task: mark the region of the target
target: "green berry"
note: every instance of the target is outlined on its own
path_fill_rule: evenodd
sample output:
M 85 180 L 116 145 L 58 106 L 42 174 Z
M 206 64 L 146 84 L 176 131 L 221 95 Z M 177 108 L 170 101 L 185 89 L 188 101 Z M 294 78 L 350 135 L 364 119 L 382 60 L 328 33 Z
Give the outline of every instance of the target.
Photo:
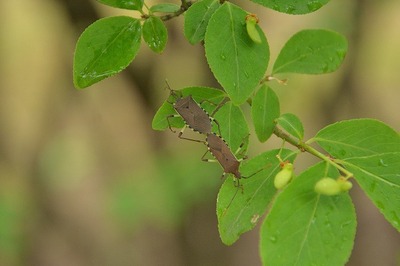
M 316 183 L 314 189 L 317 193 L 330 196 L 337 195 L 342 191 L 340 184 L 334 179 L 333 179 L 329 177 L 324 177 Z
M 293 173 L 293 165 L 290 163 L 286 163 L 291 165 L 291 167 L 285 167 L 284 165 L 283 169 L 278 172 L 275 177 L 274 181 L 274 185 L 276 189 L 281 189 L 287 185 L 290 181 L 292 179 Z
M 352 183 L 343 177 L 342 176 L 338 178 L 337 183 L 339 184 L 341 191 L 349 191 L 352 187 Z

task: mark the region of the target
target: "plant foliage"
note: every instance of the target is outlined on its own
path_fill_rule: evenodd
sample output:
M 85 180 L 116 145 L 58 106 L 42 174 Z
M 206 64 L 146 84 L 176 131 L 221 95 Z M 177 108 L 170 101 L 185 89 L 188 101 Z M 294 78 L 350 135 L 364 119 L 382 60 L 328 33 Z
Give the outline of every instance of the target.
M 286 42 L 272 66 L 272 72 L 267 74 L 270 53 L 268 42 L 255 14 L 250 14 L 241 7 L 227 1 L 201 0 L 193 3 L 183 0 L 180 6 L 173 3 L 157 4 L 149 7 L 141 0 L 98 0 L 103 4 L 124 9 L 136 10 L 142 19 L 125 16 L 120 16 L 101 19 L 95 22 L 84 31 L 77 42 L 74 60 L 74 85 L 79 89 L 87 87 L 125 69 L 138 53 L 142 37 L 151 50 L 161 54 L 167 45 L 168 34 L 164 21 L 184 14 L 184 35 L 190 44 L 204 44 L 205 58 L 221 88 L 215 88 L 196 86 L 184 88 L 170 95 L 155 114 L 152 124 L 154 130 L 185 127 L 185 121 L 177 114 L 173 104 L 180 97 L 189 96 L 219 123 L 213 126 L 213 133 L 224 139 L 238 163 L 239 177 L 229 173 L 218 194 L 217 207 L 218 228 L 222 242 L 230 246 L 244 233 L 254 228 L 261 220 L 260 247 L 260 256 L 264 265 L 342 265 L 348 260 L 353 246 L 356 227 L 356 217 L 354 207 L 348 191 L 356 181 L 389 222 L 400 232 L 400 134 L 386 124 L 372 119 L 358 119 L 343 121 L 324 127 L 311 140 L 304 141 L 304 128 L 299 117 L 291 113 L 280 114 L 279 99 L 269 81 L 276 79 L 274 75 L 279 73 L 324 74 L 337 70 L 343 62 L 348 48 L 346 38 L 338 33 L 321 29 L 307 29 L 296 33 Z M 288 14 L 305 14 L 313 12 L 328 4 L 328 0 L 300 0 L 294 1 L 252 0 L 262 6 Z M 266 151 L 257 156 L 241 161 L 249 144 L 249 130 L 253 127 L 259 142 L 266 142 L 273 134 L 295 147 L 292 151 L 286 147 Z M 297 156 L 301 151 L 318 157 L 321 161 L 296 176 L 293 171 Z M 242 108 L 246 103 L 251 105 L 251 121 L 247 120 Z M 276 187 L 274 180 L 277 175 L 284 177 L 285 182 Z

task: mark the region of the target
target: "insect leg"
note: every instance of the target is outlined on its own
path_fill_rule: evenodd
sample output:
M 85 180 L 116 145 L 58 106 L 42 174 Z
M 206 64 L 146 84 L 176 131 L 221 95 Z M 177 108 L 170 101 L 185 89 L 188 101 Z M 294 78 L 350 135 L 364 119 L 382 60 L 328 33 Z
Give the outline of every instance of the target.
M 187 140 L 197 142 L 206 144 L 207 143 L 203 140 L 200 140 L 188 138 L 182 136 L 184 131 L 185 130 L 187 126 L 183 127 L 185 128 L 182 128 L 178 135 L 178 138 Z
M 236 181 L 237 180 L 237 184 L 235 181 L 235 188 L 236 186 L 237 188 L 235 192 L 230 201 L 225 209 L 223 214 L 221 215 L 224 216 L 233 202 L 233 201 L 237 195 L 237 194 L 240 188 L 242 192 L 242 194 L 244 190 L 242 185 L 240 184 L 239 183 L 239 179 L 238 179 L 234 180 Z
M 207 154 L 209 152 L 208 148 L 201 158 L 202 161 L 207 162 L 217 162 L 217 160 L 213 159 L 204 158 Z
M 246 152 L 244 151 L 245 150 L 241 151 L 244 146 L 245 142 L 245 139 L 248 138 L 249 134 L 247 136 L 243 138 L 242 142 L 238 148 L 235 152 L 234 154 L 236 155 L 240 154 L 243 158 L 239 160 L 242 160 L 247 159 L 247 156 L 241 153 Z
M 210 119 L 217 125 L 219 134 L 221 137 L 221 134 L 220 125 L 216 119 L 212 118 Z
M 211 112 L 211 116 L 214 116 L 217 111 L 227 102 L 229 101 L 229 98 L 227 97 L 225 97 L 216 107 L 212 113 Z
M 170 118 L 179 117 L 179 115 L 175 114 L 170 114 L 172 115 L 168 115 L 166 118 L 166 121 L 167 119 L 169 129 L 174 133 L 176 133 L 176 131 L 172 129 L 170 121 Z
M 266 169 L 267 167 L 268 169 L 271 165 L 271 163 L 270 163 L 266 165 L 260 169 L 248 176 L 242 176 L 242 178 L 246 179 L 251 177 Z

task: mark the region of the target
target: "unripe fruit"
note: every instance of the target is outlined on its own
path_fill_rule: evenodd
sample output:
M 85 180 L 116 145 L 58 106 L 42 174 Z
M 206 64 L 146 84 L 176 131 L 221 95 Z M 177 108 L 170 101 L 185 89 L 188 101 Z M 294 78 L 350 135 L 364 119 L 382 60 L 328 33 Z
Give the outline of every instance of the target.
M 340 177 L 339 177 L 337 181 L 341 189 L 341 191 L 349 191 L 352 187 L 352 183 L 346 179 L 342 176 Z
M 342 191 L 340 184 L 335 180 L 331 178 L 327 177 L 324 177 L 316 183 L 314 189 L 317 193 L 330 196 L 337 195 Z
M 255 14 L 250 14 L 246 16 L 246 29 L 249 36 L 255 43 L 262 43 L 260 35 L 256 27 L 257 22 L 258 24 L 258 19 Z
M 276 175 L 274 181 L 274 185 L 276 189 L 281 189 L 287 185 L 290 181 L 292 179 L 293 173 L 293 164 L 289 163 L 285 163 L 283 166 L 282 170 L 279 171 Z

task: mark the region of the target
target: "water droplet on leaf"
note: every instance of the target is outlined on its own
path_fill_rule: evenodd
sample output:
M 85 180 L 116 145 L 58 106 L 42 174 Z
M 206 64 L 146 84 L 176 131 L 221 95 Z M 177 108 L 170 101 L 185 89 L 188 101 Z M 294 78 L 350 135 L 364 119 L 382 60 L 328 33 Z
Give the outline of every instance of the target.
M 379 209 L 384 210 L 385 208 L 384 204 L 382 202 L 378 201 L 377 200 L 376 205 Z
M 309 11 L 310 12 L 314 11 L 322 7 L 322 4 L 320 2 L 316 1 L 311 1 L 313 2 L 309 2 L 307 5 L 307 7 Z
M 377 182 L 373 182 L 372 184 L 371 182 L 370 188 L 369 186 L 370 192 L 374 192 L 376 188 L 377 184 Z
M 290 5 L 286 7 L 285 13 L 291 14 L 296 10 L 295 6 L 291 5 Z
M 269 238 L 272 243 L 276 243 L 277 241 L 277 237 L 275 236 L 270 236 Z
M 385 163 L 383 159 L 380 159 L 379 162 L 379 166 L 387 167 L 389 165 Z
M 325 226 L 329 228 L 331 227 L 331 223 L 328 221 L 324 223 Z
M 394 227 L 399 228 L 400 224 L 400 218 L 398 217 L 396 212 L 392 211 L 391 214 L 393 217 L 393 219 L 391 221 Z

